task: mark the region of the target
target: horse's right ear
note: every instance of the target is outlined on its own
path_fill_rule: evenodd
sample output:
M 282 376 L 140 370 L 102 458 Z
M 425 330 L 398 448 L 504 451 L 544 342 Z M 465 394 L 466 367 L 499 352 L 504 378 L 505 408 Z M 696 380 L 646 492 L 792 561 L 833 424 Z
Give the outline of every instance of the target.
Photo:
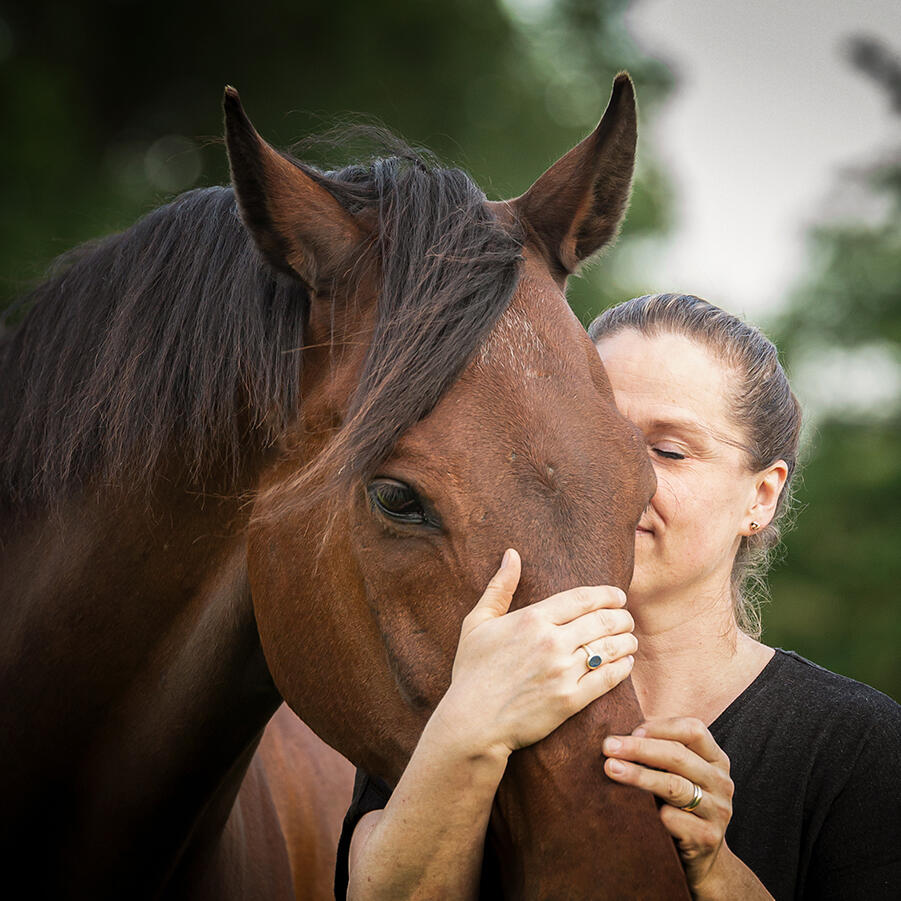
M 224 96 L 225 132 L 232 181 L 243 220 L 265 258 L 276 269 L 301 278 L 312 290 L 331 279 L 359 248 L 365 236 L 363 227 L 322 183 L 296 163 L 279 153 L 260 137 L 244 111 L 237 90 L 227 85 Z

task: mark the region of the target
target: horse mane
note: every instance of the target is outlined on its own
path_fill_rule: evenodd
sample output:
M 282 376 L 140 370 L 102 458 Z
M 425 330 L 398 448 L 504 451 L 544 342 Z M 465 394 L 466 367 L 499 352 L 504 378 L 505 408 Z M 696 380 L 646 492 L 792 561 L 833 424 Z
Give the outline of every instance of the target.
M 153 211 L 124 232 L 77 249 L 59 260 L 54 274 L 19 303 L 30 310 L 21 325 L 0 344 L 0 506 L 51 501 L 91 480 L 106 484 L 149 485 L 174 451 L 195 484 L 223 468 L 235 485 L 247 453 L 277 444 L 298 414 L 301 380 L 301 352 L 311 299 L 302 283 L 277 273 L 262 260 L 240 218 L 231 187 L 194 190 Z M 382 272 L 375 331 L 347 419 L 327 451 L 328 464 L 346 480 L 366 472 L 388 455 L 400 435 L 431 410 L 507 307 L 518 282 L 522 239 L 498 224 L 485 205 L 484 195 L 461 170 L 439 168 L 408 148 L 400 154 L 329 173 L 310 171 L 351 210 L 375 209 L 380 229 L 371 249 Z

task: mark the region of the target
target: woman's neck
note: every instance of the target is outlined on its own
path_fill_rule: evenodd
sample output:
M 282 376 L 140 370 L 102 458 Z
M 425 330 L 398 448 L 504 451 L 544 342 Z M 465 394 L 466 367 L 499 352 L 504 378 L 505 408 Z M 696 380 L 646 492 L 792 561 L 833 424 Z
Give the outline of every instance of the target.
M 646 717 L 694 716 L 709 725 L 756 678 L 772 657 L 772 650 L 739 630 L 733 614 L 730 587 L 726 585 L 700 592 L 690 597 L 671 596 L 635 600 L 629 606 L 636 623 L 635 634 L 639 644 L 632 679 Z

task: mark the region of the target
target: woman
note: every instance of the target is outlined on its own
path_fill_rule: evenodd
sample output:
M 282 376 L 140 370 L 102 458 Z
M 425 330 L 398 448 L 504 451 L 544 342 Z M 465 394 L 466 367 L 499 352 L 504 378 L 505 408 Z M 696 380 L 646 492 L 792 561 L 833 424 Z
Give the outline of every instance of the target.
M 586 704 L 631 674 L 647 720 L 628 736 L 608 736 L 603 745 L 606 772 L 612 780 L 648 789 L 661 799 L 660 818 L 676 842 L 695 899 L 815 898 L 895 898 L 901 886 L 901 843 L 897 806 L 901 800 L 901 707 L 874 690 L 759 642 L 759 620 L 745 592 L 777 540 L 797 457 L 801 413 L 772 345 L 760 332 L 695 296 L 659 295 L 634 299 L 606 312 L 588 329 L 607 370 L 619 407 L 643 431 L 659 485 L 636 533 L 635 572 L 625 611 L 622 592 L 606 586 L 591 588 L 596 611 L 576 619 L 561 615 L 573 593 L 565 592 L 534 605 L 548 615 L 527 627 L 508 609 L 519 578 L 519 557 L 511 549 L 482 598 L 463 624 L 450 688 L 431 718 L 393 796 L 383 782 L 360 774 L 339 852 L 337 895 L 344 891 L 349 853 L 349 898 L 476 897 L 488 814 L 509 753 L 544 737 L 571 713 L 559 699 L 573 675 L 547 647 L 546 635 L 563 629 L 578 656 L 588 620 L 604 622 L 605 638 L 591 642 L 605 675 L 582 700 Z

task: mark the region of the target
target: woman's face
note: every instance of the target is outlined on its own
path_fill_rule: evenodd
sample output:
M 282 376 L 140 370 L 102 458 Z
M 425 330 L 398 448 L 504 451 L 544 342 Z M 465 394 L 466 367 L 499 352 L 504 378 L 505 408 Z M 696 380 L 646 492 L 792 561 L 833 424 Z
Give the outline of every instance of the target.
M 665 333 L 651 338 L 629 328 L 600 340 L 597 346 L 611 382 L 619 409 L 642 430 L 657 477 L 657 490 L 637 529 L 635 571 L 629 594 L 631 602 L 640 604 L 653 600 L 672 600 L 684 595 L 698 603 L 728 595 L 731 569 L 741 536 L 749 534 L 751 520 L 770 519 L 758 510 L 759 477 L 748 469 L 746 453 L 738 447 L 748 441 L 730 414 L 729 405 L 739 377 L 702 345 L 681 335 Z

